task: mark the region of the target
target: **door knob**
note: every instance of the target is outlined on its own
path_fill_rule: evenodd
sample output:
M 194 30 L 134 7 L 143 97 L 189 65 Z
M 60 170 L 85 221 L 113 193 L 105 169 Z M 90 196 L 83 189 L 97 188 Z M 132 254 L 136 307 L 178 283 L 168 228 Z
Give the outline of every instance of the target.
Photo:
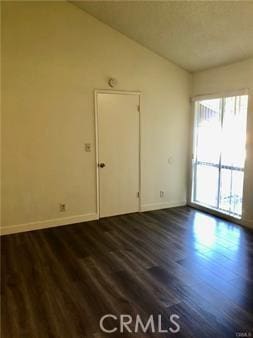
M 105 163 L 99 163 L 99 165 L 97 165 L 101 168 L 104 168 L 106 166 Z

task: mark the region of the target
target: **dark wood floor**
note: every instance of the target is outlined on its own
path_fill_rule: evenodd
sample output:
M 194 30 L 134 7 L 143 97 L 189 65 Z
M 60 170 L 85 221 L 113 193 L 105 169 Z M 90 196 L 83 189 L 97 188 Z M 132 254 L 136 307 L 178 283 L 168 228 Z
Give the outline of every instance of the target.
M 118 216 L 91 222 L 13 235 L 1 237 L 2 261 L 2 338 L 43 338 L 52 337 L 63 338 L 140 337 L 192 337 L 197 338 L 210 337 L 214 338 L 239 336 L 244 337 L 252 335 L 253 285 L 253 235 L 250 231 L 238 226 L 187 207 Z M 155 318 L 161 313 L 163 329 L 172 326 L 169 320 L 170 314 L 176 314 L 181 318 L 177 320 L 181 328 L 179 333 L 120 333 L 108 334 L 102 333 L 99 327 L 99 319 L 107 313 L 116 315 L 129 314 L 135 317 L 138 313 L 144 322 L 151 313 Z M 105 322 L 108 328 L 119 327 L 119 322 L 112 319 Z

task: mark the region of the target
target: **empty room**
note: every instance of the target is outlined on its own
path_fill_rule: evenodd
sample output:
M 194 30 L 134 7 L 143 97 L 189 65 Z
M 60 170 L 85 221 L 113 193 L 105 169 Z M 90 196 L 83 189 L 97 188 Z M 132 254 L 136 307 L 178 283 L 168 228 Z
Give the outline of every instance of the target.
M 1 230 L 1 338 L 96 338 L 115 337 L 160 338 L 164 337 L 207 338 L 253 337 L 253 1 L 53 1 L 45 0 L 17 1 L 1 1 L 1 205 L 0 210 Z

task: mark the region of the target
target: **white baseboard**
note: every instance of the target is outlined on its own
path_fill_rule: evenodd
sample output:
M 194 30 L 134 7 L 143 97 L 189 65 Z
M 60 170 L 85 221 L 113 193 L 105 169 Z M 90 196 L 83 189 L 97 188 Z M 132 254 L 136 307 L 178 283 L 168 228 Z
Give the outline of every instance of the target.
M 186 201 L 181 201 L 177 202 L 165 202 L 161 203 L 145 204 L 141 206 L 141 211 L 149 211 L 162 209 L 175 207 L 184 206 L 186 205 Z
M 41 229 L 53 227 L 60 226 L 77 223 L 95 220 L 98 219 L 98 215 L 95 213 L 91 213 L 89 214 L 79 215 L 53 219 L 49 220 L 33 222 L 23 224 L 4 226 L 3 225 L 0 229 L 0 234 L 3 235 L 11 234 L 16 233 Z
M 11 225 L 5 226 L 0 227 L 0 235 L 5 235 L 17 233 L 21 232 L 37 230 L 47 228 L 54 227 L 83 222 L 90 221 L 98 219 L 98 213 L 91 213 L 89 214 L 79 215 L 53 219 L 41 221 L 32 222 L 24 224 Z M 146 204 L 141 206 L 141 211 L 148 211 L 168 208 L 182 206 L 186 205 L 186 201 L 182 201 L 180 202 L 166 202 L 162 203 Z

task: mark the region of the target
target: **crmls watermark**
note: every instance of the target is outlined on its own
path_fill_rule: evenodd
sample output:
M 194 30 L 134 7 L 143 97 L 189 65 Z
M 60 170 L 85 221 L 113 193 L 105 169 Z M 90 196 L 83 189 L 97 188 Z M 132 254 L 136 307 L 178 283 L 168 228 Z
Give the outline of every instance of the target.
M 118 332 L 122 333 L 126 332 L 133 333 L 143 332 L 144 333 L 148 332 L 157 333 L 178 333 L 180 330 L 180 326 L 178 322 L 180 318 L 177 314 L 171 314 L 169 317 L 169 327 L 166 328 L 162 327 L 162 315 L 160 314 L 154 317 L 154 315 L 150 315 L 147 319 L 143 320 L 139 314 L 134 317 L 128 314 L 122 314 L 118 317 L 112 314 L 107 314 L 100 318 L 100 323 L 99 323 L 101 331 L 107 333 L 111 333 Z M 112 326 L 111 324 L 112 320 L 116 324 Z M 110 325 L 107 324 L 110 320 Z

